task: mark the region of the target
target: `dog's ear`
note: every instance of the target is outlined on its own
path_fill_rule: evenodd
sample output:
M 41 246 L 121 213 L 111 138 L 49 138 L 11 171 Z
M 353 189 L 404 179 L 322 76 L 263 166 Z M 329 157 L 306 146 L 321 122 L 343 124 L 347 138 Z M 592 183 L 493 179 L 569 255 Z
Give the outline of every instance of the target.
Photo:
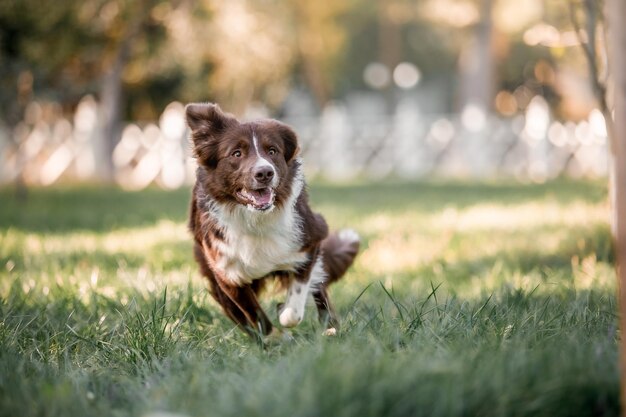
M 185 115 L 187 124 L 192 131 L 201 130 L 206 130 L 214 132 L 218 132 L 237 122 L 233 116 L 222 111 L 217 104 L 207 103 L 190 103 L 185 108 Z
M 217 164 L 218 159 L 217 150 L 220 136 L 226 129 L 238 123 L 234 117 L 223 112 L 217 104 L 203 103 L 192 103 L 185 106 L 185 116 L 187 124 L 191 130 L 191 136 L 193 143 L 194 153 L 199 160 L 209 167 L 214 168 Z
M 291 162 L 299 153 L 299 148 L 297 136 L 295 132 L 291 128 L 284 124 L 279 122 L 275 122 L 279 134 L 283 141 L 284 149 L 284 157 L 287 163 Z

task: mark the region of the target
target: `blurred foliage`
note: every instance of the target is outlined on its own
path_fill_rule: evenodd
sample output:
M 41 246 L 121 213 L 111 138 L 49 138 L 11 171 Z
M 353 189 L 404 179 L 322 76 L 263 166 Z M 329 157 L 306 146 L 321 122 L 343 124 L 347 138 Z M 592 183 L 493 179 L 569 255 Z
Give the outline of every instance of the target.
M 571 45 L 530 45 L 524 37 L 535 25 L 548 24 L 560 31 L 572 30 L 567 1 L 542 2 L 538 0 L 521 3 L 509 0 L 424 0 L 310 1 L 298 0 L 168 1 L 154 0 L 65 0 L 53 6 L 41 0 L 5 0 L 0 5 L 0 81 L 3 93 L 0 103 L 2 118 L 11 126 L 21 119 L 26 103 L 34 98 L 58 102 L 69 112 L 84 94 L 101 95 L 103 79 L 124 52 L 129 56 L 123 62 L 122 82 L 126 95 L 124 117 L 136 120 L 154 119 L 166 104 L 175 99 L 181 101 L 215 100 L 239 114 L 252 102 L 261 101 L 274 110 L 280 109 L 292 88 L 307 90 L 320 108 L 330 100 L 344 97 L 352 91 L 370 89 L 363 80 L 363 70 L 370 62 L 382 62 L 391 69 L 400 62 L 412 62 L 420 69 L 424 83 L 435 81 L 438 86 L 453 85 L 463 64 L 459 59 L 461 52 L 470 44 L 481 17 L 479 9 L 486 4 L 490 7 L 493 29 L 491 50 L 495 58 L 494 91 L 504 90 L 512 94 L 522 86 L 522 93 L 543 94 L 563 116 L 581 116 L 576 106 L 558 108 L 564 87 L 553 76 L 537 77 L 537 65 L 549 72 L 564 62 L 582 79 L 580 53 Z M 441 88 L 451 111 L 455 101 L 455 91 L 451 88 Z

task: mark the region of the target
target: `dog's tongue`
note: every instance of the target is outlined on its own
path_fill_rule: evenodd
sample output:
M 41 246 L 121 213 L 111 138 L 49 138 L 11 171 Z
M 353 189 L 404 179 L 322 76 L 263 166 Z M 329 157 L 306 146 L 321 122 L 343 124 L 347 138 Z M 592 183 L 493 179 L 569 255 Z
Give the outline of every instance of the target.
M 249 193 L 253 198 L 256 206 L 265 206 L 271 203 L 272 193 L 269 188 L 264 188 L 257 190 L 251 190 Z

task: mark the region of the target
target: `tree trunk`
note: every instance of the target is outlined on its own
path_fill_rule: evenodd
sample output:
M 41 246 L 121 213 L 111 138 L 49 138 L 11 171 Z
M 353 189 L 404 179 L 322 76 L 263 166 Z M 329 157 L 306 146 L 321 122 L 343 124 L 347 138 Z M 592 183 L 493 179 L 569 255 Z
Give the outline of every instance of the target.
M 494 64 L 492 42 L 493 26 L 491 14 L 492 10 L 492 0 L 481 0 L 480 5 L 480 20 L 474 29 L 472 38 L 462 52 L 460 61 L 461 83 L 461 90 L 460 107 L 462 111 L 467 105 L 472 104 L 487 113 L 492 106 L 494 85 Z
M 124 99 L 123 82 L 122 78 L 124 69 L 131 56 L 132 45 L 139 34 L 149 13 L 151 1 L 145 0 L 136 3 L 133 20 L 128 24 L 119 44 L 112 66 L 105 74 L 102 81 L 99 128 L 100 126 L 100 151 L 103 155 L 96 155 L 97 171 L 103 181 L 110 182 L 114 181 L 114 166 L 112 156 L 115 148 L 120 139 L 123 109 Z
M 390 18 L 387 8 L 389 7 L 387 0 L 378 0 L 379 27 L 378 48 L 378 60 L 387 67 L 391 75 L 395 67 L 399 64 L 402 57 L 402 38 L 401 27 Z M 391 115 L 395 113 L 396 105 L 395 86 L 392 78 L 387 86 L 382 91 L 384 95 L 387 114 Z
M 22 71 L 17 78 L 16 111 L 8 116 L 10 137 L 16 150 L 16 166 L 17 174 L 15 178 L 15 197 L 20 202 L 26 201 L 28 196 L 28 189 L 24 179 L 24 170 L 27 162 L 25 158 L 23 146 L 25 138 L 24 136 L 16 137 L 15 129 L 19 121 L 23 119 L 26 108 L 33 98 L 33 74 L 29 71 Z
M 330 97 L 329 91 L 330 89 L 320 68 L 320 63 L 307 51 L 304 48 L 300 47 L 300 52 L 303 69 L 304 77 L 307 84 L 314 97 L 319 109 L 323 109 L 328 102 Z
M 123 100 L 122 75 L 127 58 L 120 47 L 112 69 L 105 75 L 102 86 L 100 109 L 100 128 L 101 136 L 100 141 L 101 151 L 104 154 L 102 158 L 96 158 L 98 165 L 98 172 L 102 180 L 106 182 L 113 182 L 114 178 L 114 166 L 112 157 L 114 149 L 118 142 L 120 137 Z
M 620 393 L 622 408 L 622 415 L 626 417 L 626 344 L 624 338 L 626 327 L 626 49 L 626 28 L 624 24 L 626 17 L 626 3 L 622 0 L 608 0 L 606 6 L 606 16 L 608 20 L 610 63 L 614 86 L 614 115 L 612 129 L 612 146 L 613 154 L 612 162 L 614 195 L 613 216 L 614 225 L 613 230 L 616 255 L 616 268 L 618 283 L 618 295 L 620 307 L 621 348 L 620 359 L 621 388 Z

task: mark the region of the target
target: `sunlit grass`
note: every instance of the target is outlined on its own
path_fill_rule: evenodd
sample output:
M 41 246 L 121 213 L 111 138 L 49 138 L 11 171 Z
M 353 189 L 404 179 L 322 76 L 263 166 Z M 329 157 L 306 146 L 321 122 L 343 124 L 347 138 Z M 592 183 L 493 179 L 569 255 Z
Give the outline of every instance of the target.
M 618 393 L 615 290 L 605 188 L 602 183 L 560 181 L 541 185 L 441 183 L 393 183 L 334 186 L 318 184 L 311 187 L 312 204 L 325 215 L 332 228 L 353 227 L 363 236 L 363 251 L 345 279 L 332 288 L 332 296 L 343 322 L 337 338 L 323 338 L 312 307 L 301 326 L 288 339 L 261 346 L 233 327 L 209 297 L 192 257 L 192 245 L 186 226 L 188 190 L 169 192 L 150 190 L 134 194 L 112 189 L 76 189 L 32 190 L 26 203 L 16 201 L 9 190 L 0 191 L 0 354 L 0 415 L 103 415 L 144 415 L 161 410 L 190 416 L 292 415 L 394 415 L 616 415 Z M 280 297 L 270 292 L 263 302 L 272 319 Z

